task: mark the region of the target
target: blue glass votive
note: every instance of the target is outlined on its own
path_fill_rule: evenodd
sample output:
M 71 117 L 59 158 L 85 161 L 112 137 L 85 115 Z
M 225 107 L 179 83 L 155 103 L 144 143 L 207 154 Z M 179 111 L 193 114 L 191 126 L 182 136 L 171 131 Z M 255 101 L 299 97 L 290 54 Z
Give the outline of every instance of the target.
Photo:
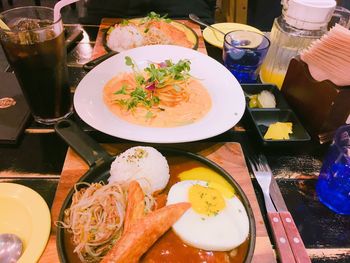
M 320 201 L 330 209 L 339 214 L 350 215 L 350 125 L 340 126 L 336 132 L 332 145 L 327 153 L 322 166 L 316 187 L 316 190 Z
M 269 39 L 263 35 L 259 33 L 251 31 L 241 30 L 233 31 L 226 34 L 224 38 L 223 53 L 223 59 L 225 67 L 233 74 L 240 83 L 256 83 L 260 67 L 267 53 L 270 43 Z

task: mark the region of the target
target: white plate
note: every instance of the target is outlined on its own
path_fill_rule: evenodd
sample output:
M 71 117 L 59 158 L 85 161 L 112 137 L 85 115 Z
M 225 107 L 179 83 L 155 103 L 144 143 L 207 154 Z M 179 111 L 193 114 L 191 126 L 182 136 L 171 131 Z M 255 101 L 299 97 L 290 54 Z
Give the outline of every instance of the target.
M 245 106 L 245 101 L 242 89 L 240 85 L 233 75 L 221 64 L 215 60 L 204 54 L 194 50 L 182 47 L 170 45 L 151 45 L 128 50 L 120 53 L 101 63 L 86 75 L 79 84 L 75 92 L 74 99 L 75 110 L 82 120 L 94 128 L 107 134 L 124 139 L 142 142 L 157 143 L 175 143 L 195 141 L 212 137 L 222 133 L 233 127 L 241 118 L 244 112 Z M 144 67 L 151 62 L 159 62 L 170 59 L 176 62 L 181 59 L 189 59 L 191 62 L 191 75 L 201 80 L 202 84 L 207 88 L 212 100 L 212 108 L 203 118 L 196 122 L 188 125 L 166 128 L 158 128 L 135 125 L 121 119 L 112 113 L 103 102 L 103 89 L 106 83 L 112 78 L 122 72 L 131 72 L 131 68 L 125 65 L 125 56 L 129 56 L 137 63 L 139 67 Z

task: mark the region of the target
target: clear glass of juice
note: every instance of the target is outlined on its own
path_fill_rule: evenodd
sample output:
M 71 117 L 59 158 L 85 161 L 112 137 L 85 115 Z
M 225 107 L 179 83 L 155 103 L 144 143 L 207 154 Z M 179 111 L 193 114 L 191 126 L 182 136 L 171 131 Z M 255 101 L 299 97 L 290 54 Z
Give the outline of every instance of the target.
M 49 125 L 71 114 L 72 110 L 70 87 L 68 81 L 68 73 L 66 59 L 66 54 L 64 32 L 62 20 L 53 21 L 53 9 L 45 7 L 30 6 L 11 9 L 0 14 L 0 18 L 7 24 L 10 30 L 0 29 L 0 41 L 8 61 L 13 69 L 22 89 L 24 95 L 30 107 L 33 116 L 36 122 Z
M 350 125 L 345 125 L 337 129 L 334 139 L 325 157 L 320 173 L 316 187 L 316 190 L 320 201 L 325 205 L 336 213 L 350 215 Z
M 233 31 L 226 34 L 224 38 L 223 53 L 223 59 L 225 67 L 233 74 L 240 83 L 253 83 L 257 82 L 257 78 L 259 73 L 260 67 L 265 57 L 270 45 L 269 39 L 265 36 L 259 33 L 251 31 L 241 30 Z

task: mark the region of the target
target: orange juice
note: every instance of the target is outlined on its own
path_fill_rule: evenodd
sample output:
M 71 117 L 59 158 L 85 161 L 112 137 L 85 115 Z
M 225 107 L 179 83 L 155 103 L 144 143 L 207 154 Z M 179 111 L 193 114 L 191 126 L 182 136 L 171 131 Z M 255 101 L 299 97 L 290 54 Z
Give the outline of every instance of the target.
M 276 85 L 279 89 L 281 89 L 285 76 L 286 73 L 284 72 L 280 72 L 272 71 L 272 70 L 268 68 L 263 64 L 260 71 L 260 78 L 263 83 L 272 83 Z

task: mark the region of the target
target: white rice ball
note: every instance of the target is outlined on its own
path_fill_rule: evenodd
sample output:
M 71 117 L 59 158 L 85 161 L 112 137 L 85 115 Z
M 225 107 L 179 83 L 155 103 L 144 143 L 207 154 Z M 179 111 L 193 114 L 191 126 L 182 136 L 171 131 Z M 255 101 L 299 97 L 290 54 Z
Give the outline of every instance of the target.
M 138 29 L 135 25 L 116 25 L 115 27 L 109 35 L 107 42 L 108 47 L 115 51 L 119 52 L 133 48 L 138 47 L 143 45 L 143 37 L 140 33 Z
M 158 151 L 152 147 L 137 146 L 129 149 L 122 153 L 112 162 L 110 172 L 111 176 L 108 178 L 109 183 L 116 182 L 122 184 L 128 183 L 136 179 L 140 184 L 144 192 L 148 194 L 164 189 L 168 183 L 170 175 L 169 172 L 169 167 L 166 158 Z

